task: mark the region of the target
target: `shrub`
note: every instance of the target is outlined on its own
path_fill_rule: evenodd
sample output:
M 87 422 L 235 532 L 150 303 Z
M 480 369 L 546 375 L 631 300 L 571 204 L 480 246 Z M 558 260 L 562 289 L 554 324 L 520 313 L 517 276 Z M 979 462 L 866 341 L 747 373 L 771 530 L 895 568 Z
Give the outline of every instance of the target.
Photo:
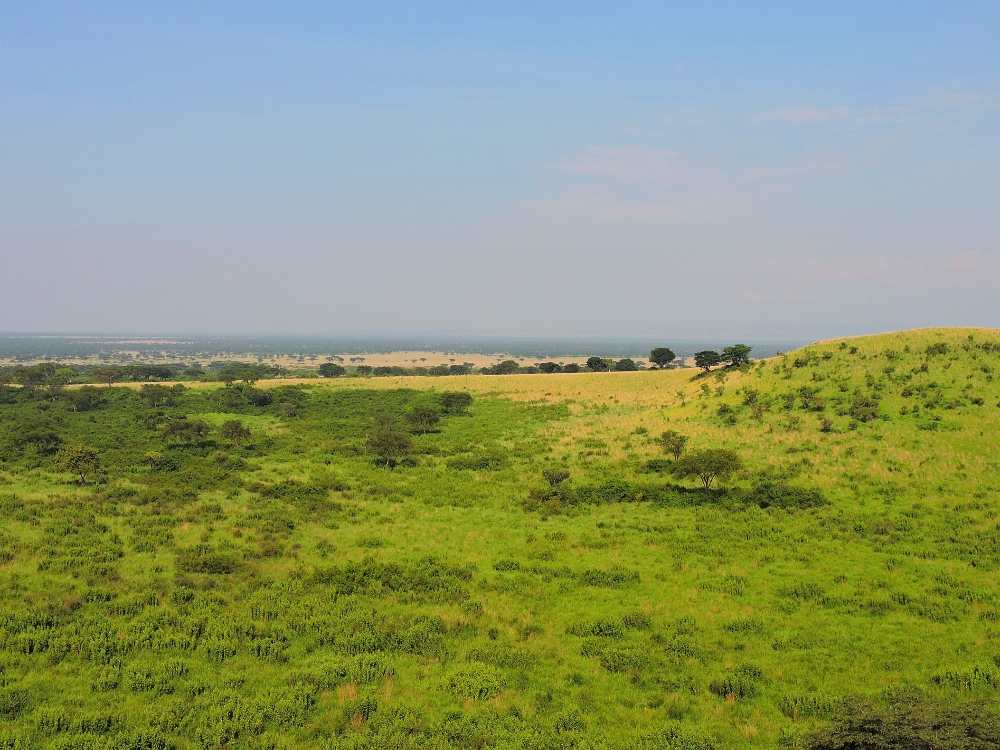
M 586 570 L 580 574 L 580 582 L 584 585 L 607 588 L 621 588 L 639 582 L 640 578 L 639 572 L 629 571 L 618 567 L 614 567 L 608 571 L 596 569 Z
M 550 486 L 554 487 L 569 478 L 570 472 L 567 470 L 558 468 L 543 470 L 542 474 L 543 476 Z
M 782 482 L 773 482 L 765 481 L 756 485 L 749 491 L 740 491 L 746 502 L 755 504 L 762 508 L 777 507 L 786 509 L 795 508 L 808 508 L 824 506 L 830 504 L 821 491 L 815 488 L 805 488 L 786 484 Z
M 447 677 L 445 685 L 446 690 L 457 697 L 476 700 L 489 700 L 502 692 L 506 687 L 506 679 L 502 672 L 490 665 L 475 662 L 457 668 Z
M 752 697 L 757 694 L 758 684 L 763 680 L 763 674 L 759 667 L 747 664 L 740 667 L 732 673 L 713 681 L 710 685 L 711 692 L 726 699 L 731 696 L 736 699 L 743 699 Z
M 464 414 L 471 405 L 473 400 L 471 395 L 465 392 L 443 392 L 440 397 L 442 409 L 445 414 Z
M 1000 719 L 988 703 L 978 702 L 950 705 L 931 700 L 918 698 L 898 702 L 886 708 L 879 708 L 859 700 L 846 701 L 834 724 L 812 735 L 807 745 L 810 750 L 986 750 L 1000 747 Z

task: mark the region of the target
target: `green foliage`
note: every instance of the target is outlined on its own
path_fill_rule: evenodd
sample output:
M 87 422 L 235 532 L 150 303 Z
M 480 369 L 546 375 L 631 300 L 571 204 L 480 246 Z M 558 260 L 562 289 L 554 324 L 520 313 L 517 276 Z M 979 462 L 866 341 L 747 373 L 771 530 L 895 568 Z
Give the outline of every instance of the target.
M 228 420 L 221 425 L 219 430 L 220 436 L 234 445 L 238 447 L 243 443 L 249 440 L 251 436 L 251 431 L 239 420 Z
M 725 449 L 703 449 L 683 456 L 676 460 L 671 470 L 675 477 L 682 478 L 694 476 L 701 481 L 705 490 L 709 490 L 717 477 L 728 477 L 742 468 L 742 462 L 738 455 L 733 451 Z
M 659 441 L 664 451 L 676 460 L 680 459 L 689 438 L 674 430 L 666 430 L 660 436 Z
M 742 344 L 737 344 L 732 346 L 724 348 L 720 358 L 721 362 L 726 363 L 730 366 L 735 367 L 739 367 L 749 362 L 749 355 L 753 347 Z
M 834 725 L 815 734 L 809 740 L 808 747 L 812 750 L 909 750 L 913 748 L 932 748 L 936 750 L 984 750 L 1000 746 L 1000 717 L 992 706 L 984 702 L 973 702 L 954 705 L 919 698 L 900 701 L 882 710 L 863 701 L 854 700 L 847 702 Z
M 618 378 L 598 376 L 460 382 L 464 391 L 438 391 L 442 381 L 414 381 L 423 391 L 352 377 L 275 387 L 239 382 L 168 391 L 60 385 L 65 369 L 55 364 L 0 392 L 0 748 L 371 747 L 625 748 L 802 747 L 993 747 L 994 706 L 1000 686 L 995 633 L 1000 622 L 997 454 L 1000 341 L 989 335 L 931 331 L 824 344 L 704 379 L 705 395 L 675 400 L 671 394 L 692 390 L 692 373 L 683 369 Z M 707 450 L 732 450 L 743 465 L 723 488 L 684 487 L 668 474 L 677 461 L 654 436 L 669 428 Z M 434 429 L 410 435 L 402 472 L 387 472 L 367 449 L 366 437 L 401 424 L 419 407 L 439 412 Z M 101 462 L 81 486 L 60 475 L 61 452 L 72 446 L 92 446 Z M 929 698 L 897 697 L 899 685 L 914 686 Z M 225 426 L 232 421 L 251 433 L 234 440 Z M 865 699 L 862 719 L 851 706 L 856 693 Z M 735 427 L 716 418 L 724 403 Z
M 605 372 L 609 370 L 610 366 L 608 361 L 599 357 L 593 356 L 587 359 L 586 365 L 589 369 L 595 372 Z
M 318 372 L 321 376 L 329 378 L 334 378 L 343 376 L 346 372 L 346 368 L 338 364 L 329 362 L 321 364 L 318 368 Z
M 703 369 L 707 373 L 713 367 L 722 363 L 723 361 L 719 353 L 713 350 L 705 350 L 695 353 L 694 357 L 696 366 Z
M 413 441 L 407 434 L 391 429 L 381 429 L 366 438 L 365 443 L 367 450 L 376 457 L 379 462 L 391 468 L 397 464 L 397 460 L 413 449 Z
M 665 347 L 659 347 L 651 350 L 649 357 L 649 361 L 658 368 L 666 368 L 671 366 L 676 356 L 674 352 L 670 349 Z
M 69 444 L 62 448 L 56 458 L 57 465 L 64 471 L 78 476 L 81 485 L 85 483 L 86 475 L 90 473 L 97 473 L 100 469 L 100 461 L 99 452 L 95 448 L 79 444 Z
M 613 369 L 616 371 L 636 371 L 639 369 L 637 363 L 633 360 L 629 358 L 623 358 L 614 363 Z

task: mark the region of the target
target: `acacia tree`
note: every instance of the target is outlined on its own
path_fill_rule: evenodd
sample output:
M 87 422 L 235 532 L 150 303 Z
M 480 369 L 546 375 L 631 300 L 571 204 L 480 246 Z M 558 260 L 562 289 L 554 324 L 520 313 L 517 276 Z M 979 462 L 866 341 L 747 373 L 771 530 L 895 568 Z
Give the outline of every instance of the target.
M 105 383 L 110 387 L 116 382 L 120 381 L 124 374 L 123 369 L 116 367 L 101 367 L 95 368 L 92 372 L 92 377 L 96 382 Z
M 176 419 L 167 423 L 164 429 L 164 436 L 167 442 L 179 445 L 190 446 L 202 444 L 209 441 L 210 429 L 207 424 L 199 420 Z
M 443 392 L 440 397 L 443 410 L 447 414 L 464 414 L 473 401 L 472 397 L 469 393 L 463 392 Z
M 665 452 L 673 456 L 675 460 L 679 459 L 687 443 L 689 438 L 674 430 L 668 430 L 663 432 L 659 440 Z
M 155 408 L 168 399 L 173 391 L 167 386 L 155 384 L 144 384 L 139 391 L 140 396 L 150 402 L 151 406 Z
M 80 444 L 71 444 L 64 447 L 57 456 L 57 465 L 65 471 L 77 475 L 81 485 L 85 484 L 85 478 L 88 473 L 97 473 L 100 469 L 100 459 L 98 449 Z
M 367 450 L 376 456 L 381 463 L 390 468 L 396 465 L 398 458 L 404 455 L 412 449 L 414 443 L 408 434 L 390 429 L 383 429 L 378 432 L 368 436 L 365 442 Z
M 407 414 L 406 418 L 416 432 L 423 434 L 431 431 L 437 424 L 440 420 L 440 415 L 438 411 L 430 407 L 418 406 Z
M 711 350 L 703 350 L 694 354 L 696 366 L 703 369 L 706 373 L 714 366 L 721 364 L 722 359 L 718 352 Z
M 671 349 L 663 347 L 653 348 L 650 353 L 649 360 L 654 366 L 661 369 L 669 367 L 675 358 L 675 354 Z
M 220 436 L 224 439 L 232 442 L 234 446 L 238 447 L 244 442 L 248 440 L 252 436 L 250 431 L 240 420 L 228 420 L 220 426 Z
M 721 356 L 721 360 L 734 367 L 738 367 L 749 362 L 749 357 L 752 347 L 744 344 L 738 344 L 724 348 Z
M 321 376 L 330 378 L 339 377 L 345 374 L 346 370 L 343 366 L 332 362 L 326 362 L 318 366 L 318 372 Z
M 683 478 L 695 476 L 702 482 L 706 491 L 710 489 L 715 479 L 719 477 L 725 478 L 738 471 L 742 468 L 742 462 L 738 455 L 733 451 L 725 449 L 706 449 L 690 453 L 675 461 L 671 468 L 671 473 L 678 478 Z

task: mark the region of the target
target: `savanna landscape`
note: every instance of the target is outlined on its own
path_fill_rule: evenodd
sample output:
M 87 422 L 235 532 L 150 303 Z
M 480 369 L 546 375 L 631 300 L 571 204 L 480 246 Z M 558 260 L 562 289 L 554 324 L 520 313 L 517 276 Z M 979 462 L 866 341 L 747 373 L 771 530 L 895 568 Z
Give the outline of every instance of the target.
M 72 384 L 73 377 L 18 378 L 14 367 L 0 394 L 0 748 L 566 748 L 989 748 L 1000 744 L 996 699 L 1000 684 L 1000 331 L 970 328 L 921 330 L 822 342 L 769 359 L 637 371 L 265 379 L 266 372 L 209 382 Z

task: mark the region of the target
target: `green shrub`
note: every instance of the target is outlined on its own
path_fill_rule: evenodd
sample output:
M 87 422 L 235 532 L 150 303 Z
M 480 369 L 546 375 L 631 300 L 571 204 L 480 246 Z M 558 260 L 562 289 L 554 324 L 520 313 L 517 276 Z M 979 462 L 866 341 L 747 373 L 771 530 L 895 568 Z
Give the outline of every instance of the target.
M 494 697 L 506 689 L 507 682 L 505 677 L 501 671 L 491 665 L 480 663 L 471 663 L 455 669 L 447 678 L 445 684 L 446 690 L 457 697 L 476 700 L 488 700 Z

